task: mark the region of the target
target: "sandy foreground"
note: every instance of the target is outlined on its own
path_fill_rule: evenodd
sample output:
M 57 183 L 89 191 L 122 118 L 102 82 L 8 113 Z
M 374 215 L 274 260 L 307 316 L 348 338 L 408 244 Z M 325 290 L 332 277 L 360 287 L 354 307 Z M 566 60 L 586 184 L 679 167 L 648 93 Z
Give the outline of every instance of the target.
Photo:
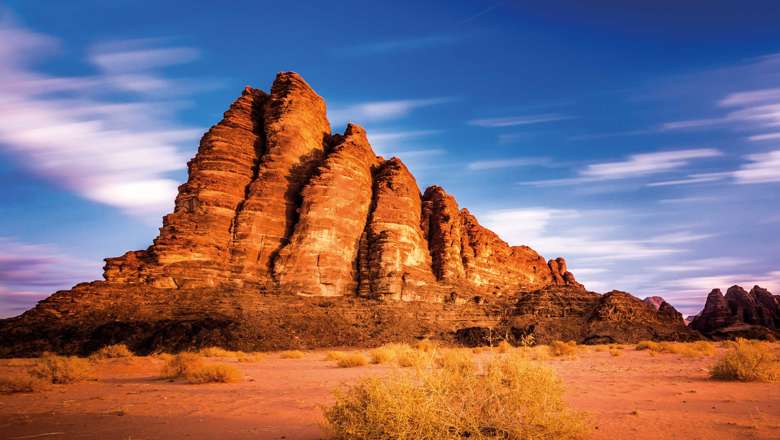
M 334 362 L 324 360 L 325 352 L 308 352 L 302 359 L 284 359 L 272 352 L 259 362 L 241 363 L 231 359 L 218 359 L 225 363 L 234 363 L 247 375 L 242 383 L 194 385 L 168 382 L 157 378 L 164 361 L 149 357 L 99 361 L 96 368 L 98 380 L 70 385 L 56 385 L 45 391 L 27 394 L 0 395 L 0 439 L 265 439 L 310 440 L 322 438 L 320 408 L 332 401 L 332 389 L 366 375 L 388 374 L 396 367 L 381 365 L 339 369 Z M 780 384 L 720 382 L 709 380 L 707 370 L 716 357 L 688 358 L 673 354 L 651 355 L 628 346 L 618 356 L 584 347 L 576 358 L 543 360 L 555 369 L 567 384 L 567 399 L 573 407 L 587 413 L 592 430 L 589 439 L 714 439 L 780 439 Z M 0 373 L 18 367 L 23 361 L 0 360 Z M 478 357 L 494 355 L 482 352 Z

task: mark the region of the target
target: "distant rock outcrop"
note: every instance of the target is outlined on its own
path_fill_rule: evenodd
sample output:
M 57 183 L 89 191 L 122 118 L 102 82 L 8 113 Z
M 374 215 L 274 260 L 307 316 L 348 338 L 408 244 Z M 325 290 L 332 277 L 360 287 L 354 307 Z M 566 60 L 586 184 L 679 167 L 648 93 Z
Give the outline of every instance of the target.
M 725 297 L 719 289 L 713 289 L 708 296 L 703 310 L 691 320 L 690 327 L 708 336 L 723 338 L 741 336 L 757 338 L 763 338 L 780 336 L 780 296 L 771 294 L 768 290 L 755 286 L 748 292 L 738 285 L 728 288 Z
M 511 246 L 483 226 L 444 189 L 433 185 L 421 193 L 413 176 L 399 159 L 376 157 L 363 128 L 350 123 L 343 134 L 332 134 L 323 99 L 296 73 L 279 73 L 269 93 L 247 87 L 218 123 L 203 136 L 196 156 L 189 162 L 189 180 L 180 187 L 173 212 L 165 217 L 159 235 L 149 248 L 106 259 L 104 280 L 79 285 L 70 290 L 56 293 L 20 317 L 0 321 L 0 355 L 30 354 L 46 350 L 83 353 L 103 343 L 126 342 L 138 350 L 189 348 L 207 343 L 252 349 L 377 343 L 420 336 L 453 338 L 467 328 L 526 333 L 538 331 L 540 335 L 570 336 L 582 341 L 628 341 L 640 338 L 688 338 L 676 312 L 668 305 L 653 309 L 627 293 L 615 292 L 602 296 L 584 290 L 561 257 L 547 261 L 528 246 Z M 563 317 L 559 329 L 553 317 Z

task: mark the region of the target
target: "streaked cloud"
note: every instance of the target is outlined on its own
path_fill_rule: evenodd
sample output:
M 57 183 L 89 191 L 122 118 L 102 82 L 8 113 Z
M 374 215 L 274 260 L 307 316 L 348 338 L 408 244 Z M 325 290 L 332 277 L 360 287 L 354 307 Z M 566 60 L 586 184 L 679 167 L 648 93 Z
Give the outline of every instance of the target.
M 546 114 L 514 116 L 478 119 L 469 120 L 469 124 L 475 126 L 491 128 L 509 127 L 529 125 L 551 122 L 572 119 L 572 116 L 550 113 Z
M 628 156 L 626 160 L 589 164 L 581 171 L 577 177 L 523 182 L 519 183 L 523 185 L 542 186 L 560 186 L 638 178 L 674 171 L 689 166 L 693 160 L 712 158 L 723 155 L 719 150 L 710 148 L 700 148 L 698 149 L 689 149 L 636 154 Z
M 467 167 L 469 170 L 476 171 L 490 170 L 506 168 L 512 168 L 534 166 L 552 166 L 553 162 L 551 158 L 543 157 L 521 157 L 517 158 L 512 158 L 492 160 L 475 161 L 468 163 Z
M 84 261 L 65 254 L 54 247 L 49 245 L 23 243 L 9 237 L 0 237 L 0 318 L 18 314 L 29 308 L 39 300 L 57 290 L 69 288 L 79 282 L 99 277 L 101 264 L 98 262 Z
M 416 139 L 421 137 L 425 137 L 441 133 L 441 130 L 409 130 L 387 131 L 381 131 L 367 130 L 367 135 L 370 142 L 373 146 L 380 148 L 385 148 L 381 145 L 391 142 L 399 142 L 406 141 L 410 139 Z
M 746 158 L 749 162 L 741 166 L 738 170 L 733 173 L 736 183 L 741 184 L 754 184 L 761 183 L 780 182 L 780 150 L 775 150 L 771 152 L 748 155 Z
M 732 175 L 732 172 L 719 172 L 715 173 L 696 173 L 688 175 L 686 178 L 654 182 L 645 185 L 649 187 L 659 187 L 670 186 L 687 185 L 701 183 L 720 181 Z
M 178 182 L 168 177 L 170 172 L 183 169 L 187 158 L 179 149 L 183 142 L 192 147 L 202 131 L 177 124 L 172 116 L 183 104 L 179 101 L 162 100 L 153 93 L 161 89 L 161 97 L 168 94 L 174 80 L 149 69 L 191 60 L 197 56 L 197 51 L 186 48 L 152 47 L 150 41 L 117 42 L 95 46 L 90 52 L 89 61 L 95 64 L 99 73 L 93 76 L 61 77 L 43 75 L 32 69 L 30 64 L 56 49 L 57 40 L 26 30 L 5 21 L 0 24 L 0 53 L 4 59 L 0 74 L 0 144 L 22 167 L 92 201 L 116 207 L 132 214 L 155 220 L 172 207 Z M 132 92 L 130 97 L 117 98 L 115 92 Z
M 335 106 L 328 111 L 328 115 L 332 124 L 337 125 L 343 124 L 351 121 L 360 124 L 372 123 L 401 118 L 409 115 L 413 110 L 453 101 L 455 98 L 438 97 L 440 98 L 415 99 L 376 101 L 372 101 L 340 106 Z

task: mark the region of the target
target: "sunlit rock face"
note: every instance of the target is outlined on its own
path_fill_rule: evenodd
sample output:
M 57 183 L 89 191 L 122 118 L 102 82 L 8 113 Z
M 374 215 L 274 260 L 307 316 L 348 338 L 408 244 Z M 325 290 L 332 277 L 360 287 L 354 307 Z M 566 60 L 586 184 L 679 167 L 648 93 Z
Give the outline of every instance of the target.
M 441 187 L 431 186 L 422 193 L 412 174 L 400 159 L 377 157 L 362 127 L 350 123 L 343 134 L 332 134 L 323 99 L 297 73 L 278 73 L 269 93 L 247 87 L 213 127 L 202 138 L 197 154 L 189 163 L 188 181 L 180 186 L 172 213 L 164 217 L 159 235 L 148 248 L 106 260 L 104 279 L 54 294 L 20 317 L 0 321 L 0 356 L 38 353 L 44 350 L 85 353 L 106 343 L 124 342 L 140 352 L 187 349 L 203 345 L 219 345 L 246 350 L 343 345 L 368 345 L 427 336 L 454 340 L 463 335 L 499 335 L 511 339 L 539 329 L 539 337 L 626 341 L 636 337 L 678 338 L 679 314 L 670 306 L 654 310 L 635 298 L 616 301 L 585 290 L 575 279 L 562 257 L 548 261 L 528 246 L 511 246 L 485 227 Z M 575 321 L 548 320 L 550 314 Z

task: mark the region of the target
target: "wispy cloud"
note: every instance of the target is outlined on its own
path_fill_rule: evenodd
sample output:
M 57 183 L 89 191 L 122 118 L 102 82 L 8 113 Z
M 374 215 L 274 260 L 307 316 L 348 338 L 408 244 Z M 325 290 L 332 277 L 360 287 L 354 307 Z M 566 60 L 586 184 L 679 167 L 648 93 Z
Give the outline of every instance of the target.
M 441 130 L 410 130 L 388 131 L 376 131 L 368 130 L 368 138 L 372 145 L 378 148 L 387 148 L 383 145 L 393 142 L 398 143 L 406 141 L 410 139 L 416 139 L 421 137 L 425 137 L 441 133 Z
M 651 182 L 645 185 L 651 187 L 658 187 L 671 186 L 686 185 L 710 182 L 720 181 L 732 175 L 732 172 L 717 172 L 715 173 L 696 173 L 688 175 L 686 178 L 654 182 Z
M 577 177 L 524 182 L 519 182 L 524 185 L 541 186 L 560 186 L 638 178 L 677 170 L 688 166 L 693 160 L 717 157 L 723 154 L 719 150 L 708 148 L 701 148 L 697 149 L 690 149 L 629 155 L 627 159 L 619 161 L 597 163 L 588 165 L 581 171 Z
M 372 101 L 347 105 L 335 106 L 329 111 L 329 118 L 334 125 L 337 125 L 352 121 L 360 124 L 371 123 L 401 118 L 409 115 L 413 110 L 453 101 L 454 98 L 441 97 L 437 98 L 378 101 Z
M 0 317 L 18 314 L 35 304 L 39 300 L 56 290 L 68 288 L 79 282 L 96 278 L 100 272 L 100 264 L 96 262 L 88 262 L 67 255 L 52 246 L 22 243 L 7 237 L 0 237 Z
M 537 124 L 564 120 L 573 118 L 571 116 L 549 113 L 547 114 L 542 114 L 504 117 L 477 119 L 470 120 L 469 124 L 474 126 L 494 128 L 520 126 Z
M 543 157 L 521 157 L 517 158 L 512 158 L 492 160 L 476 161 L 468 163 L 467 167 L 469 170 L 476 171 L 490 170 L 506 168 L 512 168 L 534 166 L 553 166 L 554 164 L 551 158 Z
M 736 183 L 741 184 L 754 184 L 761 183 L 780 182 L 780 150 L 775 150 L 765 153 L 748 155 L 746 159 L 750 162 L 741 166 L 740 169 L 733 173 Z
M 336 54 L 351 56 L 374 55 L 434 48 L 453 44 L 458 42 L 461 38 L 457 36 L 448 34 L 441 34 L 437 35 L 431 35 L 412 38 L 404 38 L 380 41 L 344 47 L 335 50 Z
M 169 172 L 182 169 L 187 159 L 179 150 L 180 143 L 194 144 L 201 131 L 175 123 L 171 116 L 182 103 L 157 99 L 153 94 L 158 89 L 166 95 L 173 81 L 148 69 L 194 59 L 198 52 L 188 48 L 151 47 L 148 41 L 119 42 L 94 47 L 90 52 L 90 61 L 100 70 L 98 75 L 81 77 L 56 77 L 43 75 L 30 68 L 30 62 L 56 49 L 57 40 L 21 28 L 5 20 L 0 23 L 0 55 L 4 59 L 0 75 L 0 144 L 24 167 L 90 200 L 120 208 L 130 213 L 156 219 L 172 205 L 178 182 L 168 177 Z M 137 96 L 121 99 L 112 97 L 111 92 L 139 92 Z

